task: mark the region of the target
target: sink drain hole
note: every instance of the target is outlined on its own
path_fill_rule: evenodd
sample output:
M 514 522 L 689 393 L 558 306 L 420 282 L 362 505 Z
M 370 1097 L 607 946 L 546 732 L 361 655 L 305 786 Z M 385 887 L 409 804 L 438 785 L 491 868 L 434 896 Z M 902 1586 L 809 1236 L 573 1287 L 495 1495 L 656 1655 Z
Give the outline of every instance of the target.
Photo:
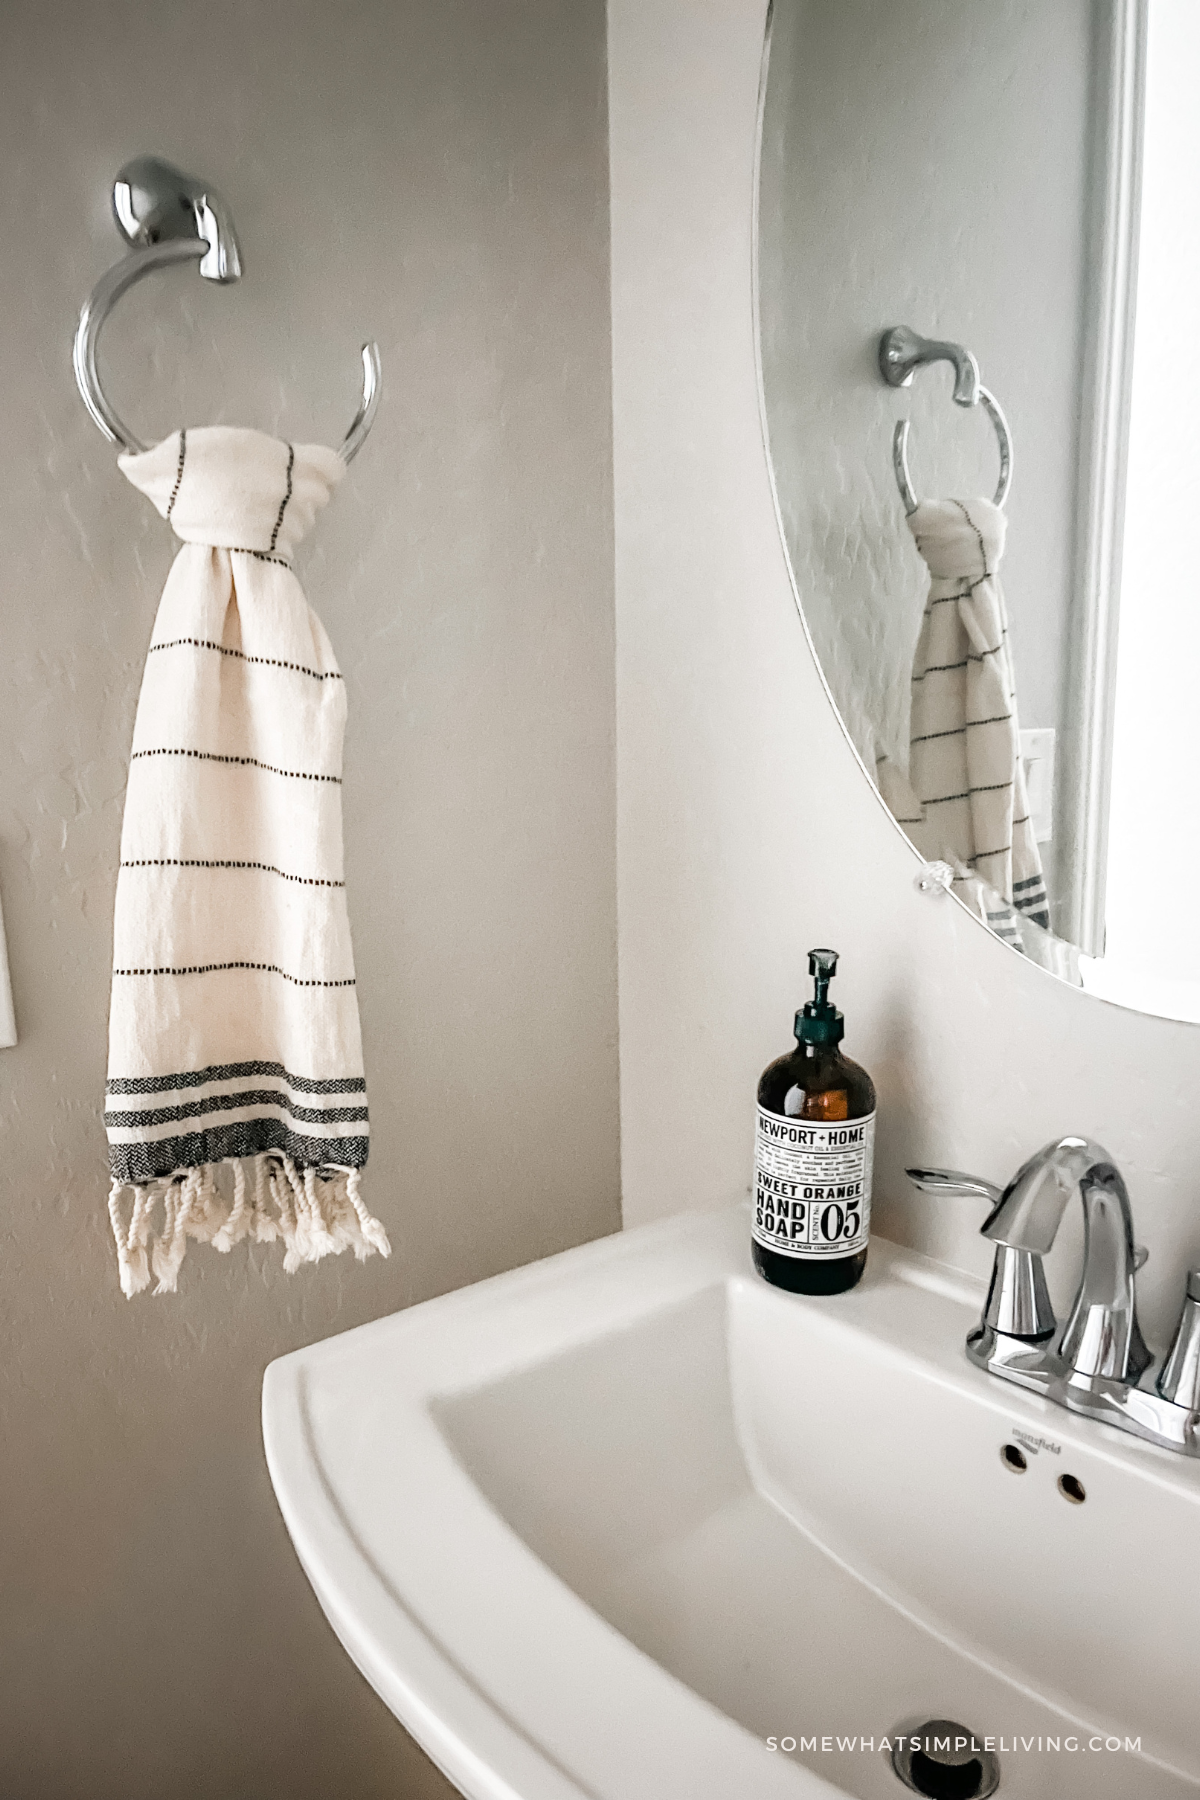
M 893 1768 L 900 1779 L 910 1790 L 931 1800 L 985 1800 L 997 1790 L 1000 1775 L 998 1759 L 967 1728 L 949 1719 L 928 1720 L 916 1730 L 901 1735 L 892 1755 Z
M 1006 1443 L 1001 1450 L 1001 1460 L 1010 1471 L 1018 1473 L 1024 1473 L 1028 1466 L 1027 1459 L 1023 1451 L 1016 1445 L 1012 1443 Z
M 981 1793 L 983 1774 L 982 1764 L 978 1758 L 972 1758 L 960 1766 L 951 1768 L 917 1751 L 912 1757 L 911 1772 L 913 1785 L 918 1793 L 941 1800 L 973 1800 Z

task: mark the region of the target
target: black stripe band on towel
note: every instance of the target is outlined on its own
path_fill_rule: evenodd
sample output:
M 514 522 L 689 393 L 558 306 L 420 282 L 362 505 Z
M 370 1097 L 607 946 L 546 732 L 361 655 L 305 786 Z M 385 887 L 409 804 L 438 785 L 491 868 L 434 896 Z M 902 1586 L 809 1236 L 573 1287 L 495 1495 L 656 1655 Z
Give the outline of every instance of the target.
M 282 567 L 291 571 L 292 567 L 291 563 L 286 559 L 268 552 L 239 546 L 228 546 L 228 553 L 248 556 L 260 561 Z
M 933 673 L 958 671 L 964 669 L 972 662 L 982 663 L 989 657 L 997 655 L 1007 639 L 1008 634 L 1006 629 L 1001 636 L 1001 644 L 990 648 L 982 653 L 969 652 L 966 658 L 955 662 L 943 665 L 929 665 L 919 674 L 914 673 L 910 679 L 914 682 L 920 682 L 928 675 Z
M 287 770 L 251 757 L 213 753 L 185 747 L 157 747 L 151 749 L 132 752 L 130 759 L 131 763 L 155 757 L 179 757 L 218 764 L 250 767 L 287 778 L 342 785 L 342 776 L 316 772 Z
M 348 988 L 357 986 L 354 978 L 331 980 L 299 978 L 272 964 L 238 960 L 213 964 L 170 967 L 113 968 L 113 977 L 155 977 L 162 976 L 179 977 L 235 970 L 243 970 L 271 973 L 300 988 Z
M 207 1084 L 257 1077 L 278 1077 L 296 1092 L 307 1094 L 341 1094 L 366 1093 L 364 1077 L 343 1077 L 319 1080 L 290 1073 L 281 1063 L 266 1061 L 249 1061 L 240 1063 L 209 1066 L 201 1070 L 154 1076 L 110 1078 L 106 1085 L 108 1095 L 143 1095 L 180 1090 Z
M 232 1158 L 247 1158 L 273 1151 L 287 1156 L 299 1168 L 363 1167 L 368 1159 L 369 1140 L 367 1136 L 344 1137 L 334 1140 L 310 1137 L 291 1130 L 282 1119 L 266 1118 L 232 1124 L 147 1143 L 109 1144 L 109 1161 L 112 1178 L 123 1183 L 140 1184 L 170 1176 L 184 1169 L 205 1167 Z
M 1012 786 L 1011 780 L 985 785 L 975 786 L 958 793 L 944 796 L 927 798 L 922 802 L 926 807 L 970 799 L 974 794 L 1001 791 Z
M 184 471 L 186 456 L 186 443 L 187 435 L 186 428 L 181 428 L 179 435 L 179 451 L 177 468 L 173 486 L 169 498 L 165 514 L 166 521 L 170 522 L 178 496 Z
M 164 858 L 141 858 L 122 861 L 118 866 L 123 869 L 144 868 L 188 868 L 216 870 L 254 871 L 268 873 L 286 881 L 301 885 L 339 889 L 345 888 L 345 881 L 290 873 L 270 864 L 254 861 Z
M 294 1121 L 311 1124 L 367 1123 L 369 1111 L 365 1105 L 323 1109 L 293 1105 L 283 1090 L 252 1089 L 231 1091 L 176 1105 L 132 1111 L 105 1111 L 104 1126 L 131 1129 L 144 1129 L 201 1118 L 208 1114 L 257 1107 L 277 1107 L 289 1114 Z
M 201 649 L 253 664 L 299 673 L 320 681 L 345 679 L 339 671 L 324 672 L 282 659 L 246 653 L 239 649 L 223 645 L 212 640 L 192 637 L 182 637 L 150 645 L 148 654 L 186 647 Z M 260 555 L 256 552 L 238 552 L 243 554 Z
M 993 724 L 1009 722 L 1013 716 L 1010 712 L 979 720 L 968 720 L 964 725 L 913 737 L 910 740 L 910 745 L 963 735 L 969 730 Z
M 280 504 L 271 535 L 268 554 L 274 555 L 285 512 L 293 493 L 293 479 L 295 460 L 295 447 L 289 443 L 287 447 L 288 451 L 285 492 Z

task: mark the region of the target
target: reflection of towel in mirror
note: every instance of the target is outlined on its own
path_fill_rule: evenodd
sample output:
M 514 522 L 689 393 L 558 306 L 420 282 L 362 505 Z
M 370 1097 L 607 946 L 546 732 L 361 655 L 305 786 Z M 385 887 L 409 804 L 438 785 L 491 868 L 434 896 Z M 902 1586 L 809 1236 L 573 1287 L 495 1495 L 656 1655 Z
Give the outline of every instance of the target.
M 1031 930 L 1037 933 L 1034 942 L 1050 934 L 1029 924 L 1028 915 L 1019 915 L 1011 902 L 991 888 L 962 861 L 940 857 L 927 860 L 926 871 L 937 875 L 994 934 L 1022 953 L 1027 951 L 1026 938 Z M 875 765 L 875 782 L 882 798 L 895 819 L 915 843 L 925 825 L 923 809 L 902 770 L 885 755 L 879 755 Z
M 1040 855 L 1030 820 L 1020 751 L 1018 719 L 1004 599 L 996 574 L 1004 543 L 1006 517 L 993 503 L 979 498 L 968 505 L 956 500 L 921 502 L 908 519 L 917 547 L 931 571 L 931 583 L 913 663 L 909 779 L 921 816 L 900 819 L 911 839 L 928 861 L 941 858 L 974 871 L 984 884 L 1044 929 L 1050 924 Z

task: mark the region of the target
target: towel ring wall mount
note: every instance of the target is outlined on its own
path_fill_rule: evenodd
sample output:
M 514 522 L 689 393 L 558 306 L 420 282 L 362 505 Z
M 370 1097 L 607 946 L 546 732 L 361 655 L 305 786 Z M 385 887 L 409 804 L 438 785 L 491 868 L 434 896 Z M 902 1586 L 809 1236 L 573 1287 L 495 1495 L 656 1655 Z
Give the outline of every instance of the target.
M 100 329 L 117 302 L 132 285 L 155 270 L 196 258 L 201 276 L 224 285 L 237 281 L 242 273 L 240 248 L 229 209 L 215 189 L 158 158 L 143 155 L 126 163 L 118 173 L 111 195 L 116 225 L 132 249 L 98 281 L 81 310 L 72 359 L 79 391 L 93 419 L 105 437 L 128 452 L 142 453 L 148 448 L 124 424 L 104 393 L 96 363 Z M 362 346 L 362 398 L 353 422 L 338 452 L 348 464 L 362 447 L 374 421 L 381 392 L 381 361 L 377 343 Z
M 1011 436 L 1005 415 L 994 395 L 981 383 L 977 361 L 964 346 L 948 341 L 926 339 L 905 325 L 886 330 L 879 341 L 878 362 L 882 377 L 890 387 L 910 387 L 916 369 L 940 361 L 949 361 L 955 369 L 954 402 L 967 408 L 981 403 L 991 420 L 999 448 L 1000 474 L 993 504 L 1003 508 L 1011 487 L 1013 464 Z M 898 420 L 893 435 L 893 468 L 907 514 L 913 513 L 919 503 L 913 487 L 908 460 L 910 420 Z

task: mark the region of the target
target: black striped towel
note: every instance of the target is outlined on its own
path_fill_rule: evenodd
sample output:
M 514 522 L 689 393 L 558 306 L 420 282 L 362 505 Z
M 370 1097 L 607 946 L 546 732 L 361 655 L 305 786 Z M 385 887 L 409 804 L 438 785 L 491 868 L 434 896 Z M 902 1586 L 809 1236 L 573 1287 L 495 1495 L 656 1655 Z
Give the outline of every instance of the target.
M 344 471 L 340 457 L 322 446 L 290 446 L 255 431 L 219 427 L 177 433 L 147 453 L 120 457 L 119 466 L 183 539 L 160 604 L 139 697 L 124 817 L 116 906 L 106 1114 L 112 1184 L 109 1204 L 123 1291 L 131 1296 L 157 1277 L 156 1292 L 174 1291 L 189 1236 L 227 1252 L 241 1237 L 283 1242 L 287 1271 L 344 1248 L 389 1254 L 387 1235 L 362 1204 L 358 1178 L 369 1152 L 366 1093 L 342 859 L 341 764 L 346 705 L 344 685 L 325 631 L 306 601 L 289 559 Z

